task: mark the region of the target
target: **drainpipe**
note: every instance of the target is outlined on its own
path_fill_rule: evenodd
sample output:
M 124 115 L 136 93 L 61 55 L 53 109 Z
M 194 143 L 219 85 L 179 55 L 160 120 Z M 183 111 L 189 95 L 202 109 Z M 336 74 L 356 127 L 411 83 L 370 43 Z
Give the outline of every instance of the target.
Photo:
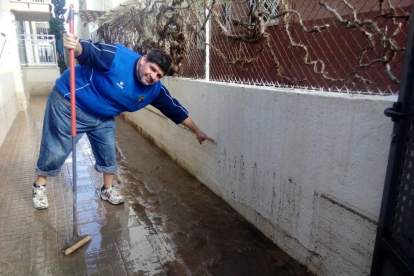
M 27 65 L 30 65 L 34 63 L 33 51 L 31 37 L 32 37 L 31 34 L 30 22 L 28 21 L 24 21 L 24 26 L 25 34 L 24 38 L 25 42 L 26 54 L 27 59 L 26 62 Z
M 34 61 L 36 65 L 40 64 L 39 48 L 39 44 L 36 27 L 36 22 L 30 21 L 30 33 L 33 35 L 31 36 L 34 41 L 34 43 L 32 43 L 32 50 L 34 58 Z

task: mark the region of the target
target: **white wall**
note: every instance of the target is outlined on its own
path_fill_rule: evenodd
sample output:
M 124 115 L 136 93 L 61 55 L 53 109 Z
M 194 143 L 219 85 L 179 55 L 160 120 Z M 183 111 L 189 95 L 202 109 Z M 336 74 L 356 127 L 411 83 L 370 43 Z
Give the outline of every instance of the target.
M 112 8 L 112 2 L 109 0 L 88 0 L 84 3 L 86 3 L 86 9 L 88 10 L 107 11 L 111 8 Z
M 107 5 L 111 7 L 110 8 L 116 7 L 123 3 L 130 2 L 127 0 L 107 0 L 105 1 L 109 4 Z
M 89 23 L 85 26 L 84 27 L 83 23 L 79 20 L 76 26 L 76 28 L 75 32 L 79 38 L 88 39 L 92 39 L 92 33 L 96 32 L 99 26 L 95 23 L 93 22 Z M 93 42 L 95 42 L 94 40 Z
M 83 2 L 83 5 L 78 9 L 85 10 L 108 11 L 112 8 L 120 5 L 121 3 L 127 0 L 88 0 Z M 97 30 L 99 26 L 96 22 L 91 22 L 84 26 L 82 22 L 79 18 L 78 14 L 76 14 L 75 19 L 75 31 L 78 37 L 86 39 L 92 39 L 91 34 Z M 74 3 L 74 9 L 77 10 L 78 3 L 73 2 L 73 0 L 67 0 Z
M 55 66 L 56 67 L 51 67 L 29 67 L 25 68 L 26 76 L 27 80 L 28 90 L 30 91 L 30 95 L 49 95 L 51 91 L 55 84 L 56 79 L 60 77 L 60 72 L 59 67 Z
M 86 26 L 84 27 L 82 22 L 81 21 L 77 28 L 79 30 L 76 33 L 79 38 L 88 39 L 89 39 L 90 33 L 89 35 L 89 30 L 88 26 Z
M 84 26 L 82 20 L 81 21 L 78 13 L 76 13 L 74 23 L 75 29 L 75 33 L 79 38 L 88 39 L 89 39 L 90 34 L 89 33 L 89 29 L 88 25 Z M 69 26 L 70 25 L 66 24 L 67 28 L 67 30 L 69 30 Z
M 177 127 L 151 106 L 138 112 L 124 114 L 128 119 L 192 174 L 221 197 L 290 255 L 320 275 L 364 275 L 369 274 L 385 175 L 392 128 L 392 121 L 383 115 L 384 109 L 391 106 L 397 97 L 366 96 L 254 87 L 246 87 L 221 83 L 211 83 L 167 77 L 163 82 L 177 99 L 190 111 L 190 115 L 201 129 L 216 140 L 215 144 L 207 142 L 200 146 L 191 132 L 181 126 Z
M 9 2 L 8 0 L 0 0 L 0 54 L 1 52 L 0 61 L 0 120 L 1 124 L 0 131 L 0 147 L 3 142 L 19 111 L 26 109 L 28 99 L 26 96 L 21 78 L 20 64 L 18 56 L 17 48 L 16 31 L 14 23 L 14 18 L 10 11 Z

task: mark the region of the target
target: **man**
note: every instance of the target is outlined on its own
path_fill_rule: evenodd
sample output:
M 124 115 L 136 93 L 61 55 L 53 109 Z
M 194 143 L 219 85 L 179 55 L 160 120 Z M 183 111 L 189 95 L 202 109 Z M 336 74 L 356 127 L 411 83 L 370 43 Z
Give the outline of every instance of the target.
M 75 67 L 76 75 L 76 98 L 77 142 L 85 132 L 90 142 L 96 160 L 95 169 L 103 174 L 103 184 L 100 195 L 101 199 L 115 205 L 123 204 L 123 197 L 113 186 L 114 174 L 118 168 L 115 157 L 115 125 L 113 117 L 125 111 L 134 112 L 150 104 L 157 108 L 166 116 L 177 124 L 182 124 L 194 132 L 200 144 L 205 140 L 214 141 L 198 128 L 190 118 L 186 109 L 173 97 L 169 93 L 159 80 L 168 72 L 172 61 L 163 51 L 156 49 L 152 51 L 147 55 L 142 56 L 119 44 L 92 43 L 88 40 L 78 39 L 74 34 L 66 34 L 63 39 L 65 49 L 74 49 L 75 56 L 79 64 Z M 70 76 L 67 69 L 57 81 L 49 97 L 45 113 L 40 153 L 36 169 L 37 178 L 33 185 L 33 204 L 36 209 L 46 209 L 48 205 L 46 193 L 46 178 L 57 174 L 71 151 L 70 90 Z

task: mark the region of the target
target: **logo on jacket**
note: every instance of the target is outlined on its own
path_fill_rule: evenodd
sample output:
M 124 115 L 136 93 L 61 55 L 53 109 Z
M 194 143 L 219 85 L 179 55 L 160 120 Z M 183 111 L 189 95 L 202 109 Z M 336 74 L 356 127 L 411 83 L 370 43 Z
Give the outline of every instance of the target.
M 117 83 L 118 86 L 122 89 L 123 89 L 123 84 L 125 84 L 121 81 L 122 82 Z
M 145 100 L 145 96 L 144 98 L 143 96 L 139 98 L 137 102 L 138 103 L 143 102 L 141 101 Z

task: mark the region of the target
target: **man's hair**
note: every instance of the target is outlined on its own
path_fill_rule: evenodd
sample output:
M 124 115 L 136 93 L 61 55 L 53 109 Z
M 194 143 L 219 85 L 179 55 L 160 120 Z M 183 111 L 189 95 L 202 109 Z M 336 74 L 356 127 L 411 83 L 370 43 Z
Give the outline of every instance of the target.
M 151 62 L 157 64 L 164 73 L 165 76 L 168 72 L 170 68 L 171 64 L 171 59 L 165 52 L 160 49 L 152 49 L 147 55 L 147 62 Z

